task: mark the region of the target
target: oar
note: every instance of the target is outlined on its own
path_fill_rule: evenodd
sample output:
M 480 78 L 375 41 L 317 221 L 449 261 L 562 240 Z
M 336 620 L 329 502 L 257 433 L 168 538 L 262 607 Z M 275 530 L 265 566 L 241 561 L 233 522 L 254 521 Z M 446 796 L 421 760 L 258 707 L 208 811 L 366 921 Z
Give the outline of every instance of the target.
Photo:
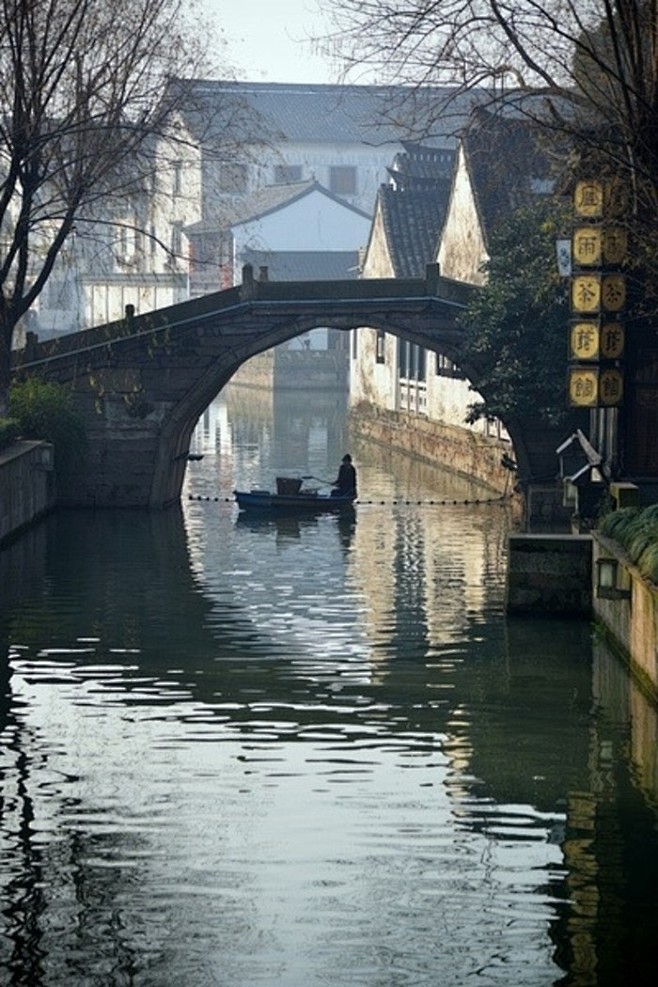
M 300 478 L 303 480 L 315 480 L 320 483 L 332 486 L 334 485 L 334 481 L 328 481 L 313 475 L 304 475 Z

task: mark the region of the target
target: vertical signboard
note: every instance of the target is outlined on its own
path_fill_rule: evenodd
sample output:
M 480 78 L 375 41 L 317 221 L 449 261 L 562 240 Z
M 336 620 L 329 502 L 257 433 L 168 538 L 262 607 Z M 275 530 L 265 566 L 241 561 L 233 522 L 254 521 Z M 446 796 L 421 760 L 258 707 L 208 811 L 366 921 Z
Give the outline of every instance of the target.
M 606 183 L 597 179 L 583 179 L 576 183 L 573 200 L 574 216 L 571 245 L 570 300 L 572 319 L 569 337 L 568 402 L 573 408 L 619 407 L 623 399 L 623 372 L 621 362 L 623 358 L 625 341 L 623 318 L 626 302 L 626 277 L 621 269 L 627 257 L 627 233 L 618 221 L 623 209 L 622 186 L 614 181 Z

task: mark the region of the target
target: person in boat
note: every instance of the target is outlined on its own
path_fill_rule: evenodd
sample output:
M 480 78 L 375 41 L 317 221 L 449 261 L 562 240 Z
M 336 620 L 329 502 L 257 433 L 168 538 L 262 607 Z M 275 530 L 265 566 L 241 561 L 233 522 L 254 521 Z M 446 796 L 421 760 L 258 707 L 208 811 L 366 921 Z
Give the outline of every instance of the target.
M 333 483 L 333 488 L 331 492 L 331 496 L 338 496 L 356 498 L 357 494 L 357 477 L 356 470 L 352 463 L 352 458 L 350 454 L 343 455 L 337 478 Z

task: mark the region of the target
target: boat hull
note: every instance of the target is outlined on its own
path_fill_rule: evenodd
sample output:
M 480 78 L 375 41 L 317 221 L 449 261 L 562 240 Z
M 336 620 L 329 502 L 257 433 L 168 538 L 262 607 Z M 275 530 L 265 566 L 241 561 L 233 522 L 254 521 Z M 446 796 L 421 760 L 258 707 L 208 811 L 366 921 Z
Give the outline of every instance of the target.
M 239 491 L 235 490 L 234 495 L 239 508 L 243 511 L 248 511 L 272 513 L 305 514 L 334 513 L 351 508 L 354 503 L 354 498 L 341 496 L 330 496 L 313 493 L 281 494 L 258 490 L 246 491 Z

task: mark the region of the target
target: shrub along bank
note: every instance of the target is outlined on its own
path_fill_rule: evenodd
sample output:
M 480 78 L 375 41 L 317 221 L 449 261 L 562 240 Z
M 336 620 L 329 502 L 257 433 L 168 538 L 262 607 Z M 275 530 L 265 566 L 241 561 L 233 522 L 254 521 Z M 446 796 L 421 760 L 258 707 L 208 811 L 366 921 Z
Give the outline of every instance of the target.
M 0 419 L 0 450 L 9 446 L 19 439 L 40 440 L 50 442 L 55 448 L 55 470 L 57 477 L 61 479 L 84 448 L 85 440 L 84 424 L 73 404 L 70 392 L 60 385 L 35 378 L 30 378 L 12 386 L 9 396 L 9 418 Z
M 599 525 L 600 532 L 620 545 L 643 577 L 658 586 L 658 504 L 645 508 L 625 508 L 614 511 L 604 516 Z

